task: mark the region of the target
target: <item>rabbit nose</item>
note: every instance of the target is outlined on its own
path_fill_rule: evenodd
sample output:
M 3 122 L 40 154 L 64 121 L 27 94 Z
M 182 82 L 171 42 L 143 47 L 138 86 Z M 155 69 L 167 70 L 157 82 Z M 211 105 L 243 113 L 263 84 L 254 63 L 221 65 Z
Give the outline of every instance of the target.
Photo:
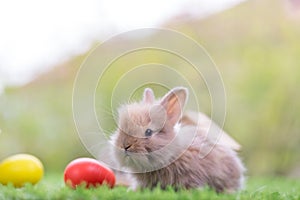
M 130 144 L 126 144 L 128 145 L 124 145 L 124 150 L 127 151 L 128 151 L 128 149 L 133 145 Z

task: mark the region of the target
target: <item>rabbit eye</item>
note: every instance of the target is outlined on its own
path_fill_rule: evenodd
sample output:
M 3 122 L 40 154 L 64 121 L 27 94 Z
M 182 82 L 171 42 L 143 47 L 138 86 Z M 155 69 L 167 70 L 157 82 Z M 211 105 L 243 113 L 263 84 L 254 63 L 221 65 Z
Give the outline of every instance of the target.
M 149 137 L 150 136 L 152 135 L 153 131 L 151 129 L 147 129 L 145 132 L 145 136 Z

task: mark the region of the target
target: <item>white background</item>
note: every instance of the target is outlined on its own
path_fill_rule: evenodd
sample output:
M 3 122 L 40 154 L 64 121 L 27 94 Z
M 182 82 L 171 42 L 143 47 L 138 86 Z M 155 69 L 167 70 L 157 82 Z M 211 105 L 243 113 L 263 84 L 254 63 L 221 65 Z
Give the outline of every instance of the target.
M 87 0 L 83 1 L 71 0 L 9 0 L 0 0 L 0 91 L 6 85 L 18 85 L 23 84 L 29 81 L 37 74 L 49 69 L 59 63 L 70 58 L 75 55 L 86 52 L 91 46 L 93 42 L 104 40 L 112 35 L 128 30 L 136 28 L 151 27 L 157 27 L 165 21 L 181 13 L 187 13 L 192 16 L 197 17 L 203 17 L 215 12 L 225 9 L 242 1 L 240 0 L 128 0 L 124 1 L 120 0 Z

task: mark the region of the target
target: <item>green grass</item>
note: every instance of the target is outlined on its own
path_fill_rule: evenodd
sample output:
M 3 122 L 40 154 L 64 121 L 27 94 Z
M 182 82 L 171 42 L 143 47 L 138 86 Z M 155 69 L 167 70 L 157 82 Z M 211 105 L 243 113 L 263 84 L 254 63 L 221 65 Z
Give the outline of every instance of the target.
M 127 191 L 127 188 L 118 186 L 112 189 L 110 189 L 104 186 L 90 189 L 85 189 L 80 187 L 75 190 L 69 188 L 65 186 L 62 180 L 62 177 L 57 175 L 45 177 L 39 184 L 33 186 L 29 184 L 21 188 L 15 188 L 11 185 L 6 186 L 0 185 L 0 199 L 15 200 L 48 200 L 59 200 L 68 199 L 72 200 L 105 199 L 152 199 L 220 199 L 224 200 L 231 199 L 249 199 L 253 200 L 258 199 L 268 199 L 272 200 L 281 199 L 296 199 L 300 200 L 300 181 L 284 178 L 249 178 L 246 189 L 235 194 L 218 194 L 208 188 L 200 190 L 184 190 L 176 192 L 170 188 L 164 191 L 159 189 L 139 191 Z

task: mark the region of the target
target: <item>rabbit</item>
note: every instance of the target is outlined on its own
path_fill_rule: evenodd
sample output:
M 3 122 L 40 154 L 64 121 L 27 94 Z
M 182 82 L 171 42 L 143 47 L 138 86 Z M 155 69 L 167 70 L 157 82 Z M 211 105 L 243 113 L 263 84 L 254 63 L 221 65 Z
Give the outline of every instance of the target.
M 164 189 L 169 186 L 178 189 L 202 188 L 207 186 L 212 188 L 217 192 L 223 192 L 230 193 L 235 192 L 243 187 L 245 167 L 238 156 L 235 150 L 239 150 L 240 145 L 224 132 L 222 132 L 222 138 L 216 143 L 213 138 L 208 137 L 209 124 L 215 125 L 211 120 L 202 113 L 192 112 L 183 115 L 183 109 L 187 101 L 188 96 L 188 92 L 187 88 L 181 87 L 175 87 L 160 99 L 156 100 L 152 90 L 147 87 L 144 92 L 142 101 L 121 106 L 118 110 L 118 127 L 111 137 L 111 141 L 115 147 L 113 153 L 116 162 L 123 168 L 127 170 L 135 181 L 132 185 L 133 188 L 148 188 L 152 189 L 159 186 Z

